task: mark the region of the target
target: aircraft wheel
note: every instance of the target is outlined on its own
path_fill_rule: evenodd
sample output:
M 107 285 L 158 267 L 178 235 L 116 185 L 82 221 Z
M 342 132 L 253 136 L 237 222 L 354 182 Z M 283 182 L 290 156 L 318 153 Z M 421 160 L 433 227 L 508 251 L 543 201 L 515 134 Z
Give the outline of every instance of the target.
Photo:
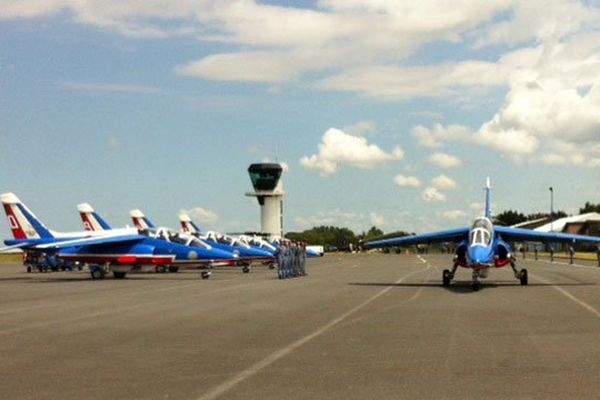
M 528 285 L 528 273 L 527 269 L 522 269 L 520 272 L 520 281 L 521 285 Z
M 272 270 L 272 269 L 276 268 L 275 267 L 274 263 L 269 263 L 268 266 L 268 268 Z
M 250 272 L 250 268 L 248 266 L 244 266 L 242 270 L 244 274 L 245 273 L 249 273 Z
M 39 273 L 40 271 L 40 273 L 43 272 L 43 268 L 41 267 L 37 267 Z
M 443 272 L 443 286 L 449 286 L 450 284 L 450 272 L 448 269 L 444 269 Z
M 123 272 L 113 271 L 113 274 L 114 278 L 118 279 L 122 279 L 126 277 L 126 272 Z
M 166 270 L 165 266 L 160 265 L 156 267 L 155 270 L 158 273 L 165 273 L 166 271 Z
M 480 287 L 480 283 L 478 282 L 473 282 L 472 287 L 473 291 L 479 291 Z
M 168 270 L 170 273 L 174 273 L 178 272 L 179 268 L 178 267 L 170 266 L 169 265 Z
M 31 273 L 32 271 L 32 267 L 31 266 L 27 266 L 27 273 Z
M 104 277 L 104 271 L 103 271 L 99 268 L 95 268 L 91 270 L 91 275 L 92 279 L 103 279 Z
M 212 273 L 209 271 L 203 271 L 201 274 L 202 279 L 208 279 L 210 277 Z

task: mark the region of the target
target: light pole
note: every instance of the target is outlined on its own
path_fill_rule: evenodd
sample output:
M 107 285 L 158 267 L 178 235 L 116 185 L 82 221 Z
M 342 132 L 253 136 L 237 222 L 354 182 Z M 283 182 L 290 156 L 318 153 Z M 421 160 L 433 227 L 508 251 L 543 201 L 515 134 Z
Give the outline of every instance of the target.
M 550 232 L 553 232 L 553 225 L 552 227 L 553 221 L 553 187 L 549 187 L 550 195 Z

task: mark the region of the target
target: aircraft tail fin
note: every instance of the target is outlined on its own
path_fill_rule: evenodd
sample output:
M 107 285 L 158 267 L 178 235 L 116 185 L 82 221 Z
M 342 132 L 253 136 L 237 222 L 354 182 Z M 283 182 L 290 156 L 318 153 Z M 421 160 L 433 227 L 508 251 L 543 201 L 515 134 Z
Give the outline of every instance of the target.
M 155 226 L 139 209 L 135 209 L 130 211 L 130 215 L 134 224 L 137 229 L 142 229 L 155 228 Z
M 54 237 L 50 230 L 24 205 L 14 193 L 5 193 L 0 196 L 0 200 L 2 203 L 9 222 L 9 226 L 15 239 L 27 239 L 50 238 Z
M 195 224 L 187 214 L 181 214 L 179 217 L 182 228 L 183 231 L 187 233 L 201 233 L 202 229 Z
M 96 213 L 89 203 L 82 203 L 77 206 L 78 211 L 82 220 L 83 226 L 86 231 L 97 231 L 110 230 L 111 228 L 109 224 L 101 217 Z
M 485 217 L 491 219 L 491 182 L 489 177 L 488 176 L 486 180 L 485 195 Z

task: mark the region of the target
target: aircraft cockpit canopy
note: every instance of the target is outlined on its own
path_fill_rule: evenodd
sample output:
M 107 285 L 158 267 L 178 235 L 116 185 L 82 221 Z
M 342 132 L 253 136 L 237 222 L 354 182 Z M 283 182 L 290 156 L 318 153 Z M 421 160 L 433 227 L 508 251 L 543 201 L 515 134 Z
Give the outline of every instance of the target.
M 199 247 L 207 249 L 208 249 L 212 248 L 207 244 L 201 240 L 195 237 L 191 236 L 192 237 L 188 237 L 186 244 L 188 246 L 195 247 Z
M 470 245 L 473 246 L 479 245 L 480 246 L 489 246 L 491 241 L 493 226 L 490 220 L 486 218 L 477 218 L 474 222 L 471 229 L 469 237 Z

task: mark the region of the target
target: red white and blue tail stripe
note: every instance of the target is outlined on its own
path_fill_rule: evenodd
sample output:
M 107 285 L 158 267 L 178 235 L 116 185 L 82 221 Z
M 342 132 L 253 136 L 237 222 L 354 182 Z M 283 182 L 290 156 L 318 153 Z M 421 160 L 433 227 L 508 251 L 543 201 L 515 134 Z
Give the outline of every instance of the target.
M 48 228 L 24 205 L 14 193 L 5 193 L 0 196 L 0 200 L 7 216 L 10 229 L 15 239 L 29 239 L 52 238 L 54 236 Z
M 82 220 L 83 226 L 86 231 L 102 231 L 111 229 L 110 225 L 102 218 L 96 213 L 89 203 L 82 203 L 77 206 L 78 211 Z
M 155 226 L 139 209 L 135 209 L 130 211 L 130 215 L 132 219 L 134 226 L 138 229 L 144 229 L 155 228 Z

